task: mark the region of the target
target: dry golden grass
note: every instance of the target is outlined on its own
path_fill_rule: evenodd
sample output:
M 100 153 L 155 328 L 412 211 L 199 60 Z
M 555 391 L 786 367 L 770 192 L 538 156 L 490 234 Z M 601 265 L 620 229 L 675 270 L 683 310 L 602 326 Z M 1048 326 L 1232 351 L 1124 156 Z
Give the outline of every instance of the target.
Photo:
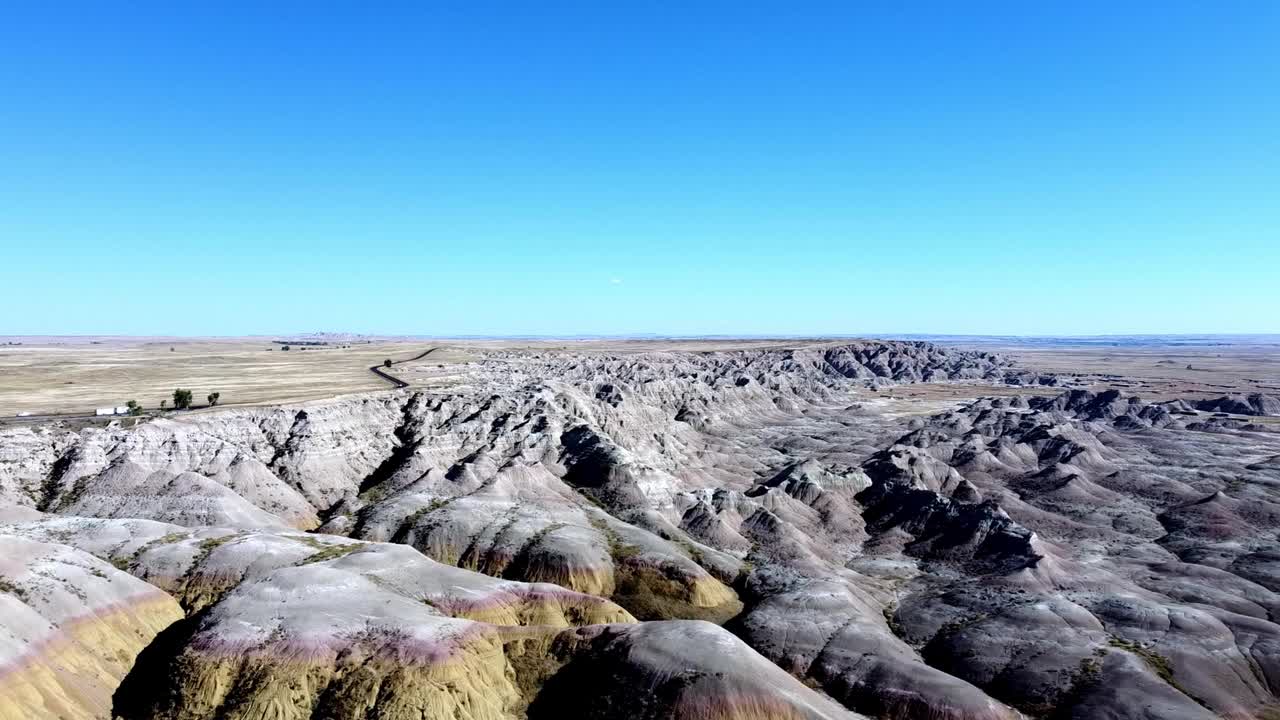
M 1034 368 L 1042 372 L 1068 375 L 1078 373 L 1082 382 L 1098 387 L 1116 387 L 1152 400 L 1160 400 L 1178 397 L 1194 399 L 1249 393 L 1280 394 L 1280 345 L 1243 345 L 1200 347 L 1116 347 L 988 348 L 1007 355 L 1023 366 Z
M 34 414 L 91 414 L 95 408 L 121 405 L 133 398 L 152 411 L 178 387 L 191 389 L 199 406 L 210 392 L 221 392 L 220 405 L 248 405 L 293 402 L 391 388 L 367 369 L 387 359 L 405 361 L 435 347 L 428 356 L 398 365 L 390 372 L 414 386 L 441 389 L 467 384 L 467 363 L 478 359 L 482 351 L 497 349 L 616 353 L 794 347 L 821 341 L 748 339 L 736 340 L 601 339 L 597 340 L 475 340 L 436 342 L 429 340 L 383 340 L 341 348 L 337 344 L 284 351 L 270 338 L 156 340 L 119 338 L 22 339 L 23 345 L 0 345 L 0 419 L 23 411 Z M 1280 393 L 1280 354 L 1276 346 L 1168 347 L 1036 347 L 984 345 L 980 348 L 1010 355 L 1021 367 L 1075 376 L 1073 385 L 1122 388 L 1153 400 L 1175 397 L 1206 397 L 1245 392 Z M 1052 388 L 997 388 L 984 384 L 902 386 L 880 392 L 879 399 L 952 404 L 959 398 L 988 394 L 1047 394 Z
M 162 400 L 170 400 L 174 388 L 192 389 L 196 405 L 203 404 L 209 392 L 221 393 L 220 405 L 264 404 L 321 398 L 362 391 L 390 389 L 390 385 L 367 370 L 383 360 L 409 358 L 432 346 L 429 342 L 382 342 L 339 348 L 332 346 L 283 351 L 268 339 L 156 342 L 103 339 L 100 343 L 0 345 L 0 415 L 9 416 L 25 411 L 35 414 L 64 413 L 92 413 L 95 408 L 121 405 L 134 398 L 148 410 L 156 409 Z
M 0 419 L 24 412 L 35 414 L 92 414 L 95 408 L 121 406 L 133 398 L 147 410 L 156 410 L 162 400 L 170 401 L 174 388 L 192 389 L 195 404 L 204 405 L 207 394 L 220 392 L 220 405 L 259 405 L 309 400 L 366 391 L 391 389 L 390 385 L 367 370 L 387 359 L 408 360 L 431 348 L 440 348 L 422 360 L 397 366 L 392 373 L 416 386 L 448 387 L 462 380 L 465 363 L 478 357 L 476 350 L 569 348 L 578 351 L 638 352 L 673 348 L 700 349 L 762 345 L 762 341 L 683 342 L 663 341 L 451 341 L 447 345 L 427 340 L 384 340 L 366 344 L 314 346 L 293 345 L 287 353 L 271 338 L 165 339 L 121 338 L 27 338 L 20 345 L 0 344 Z

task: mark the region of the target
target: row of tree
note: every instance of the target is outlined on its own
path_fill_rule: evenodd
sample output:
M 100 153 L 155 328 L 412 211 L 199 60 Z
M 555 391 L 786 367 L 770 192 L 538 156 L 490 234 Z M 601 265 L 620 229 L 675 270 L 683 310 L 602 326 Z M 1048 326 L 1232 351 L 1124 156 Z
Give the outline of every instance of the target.
M 183 410 L 191 408 L 193 401 L 193 391 L 179 388 L 173 391 L 172 398 L 173 408 Z M 144 408 L 135 400 L 129 400 L 126 404 L 130 415 L 137 416 L 142 414 Z M 208 406 L 212 407 L 218 405 L 220 398 L 220 392 L 213 392 L 206 396 Z M 168 410 L 168 400 L 160 400 L 160 411 Z

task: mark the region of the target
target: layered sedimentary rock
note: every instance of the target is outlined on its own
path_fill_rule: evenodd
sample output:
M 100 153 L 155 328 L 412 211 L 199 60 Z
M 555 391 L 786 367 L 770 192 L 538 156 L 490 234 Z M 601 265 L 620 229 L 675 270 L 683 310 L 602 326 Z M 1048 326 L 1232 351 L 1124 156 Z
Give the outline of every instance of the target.
M 62 545 L 39 542 L 0 533 L 0 719 L 23 720 L 34 718 L 62 718 L 69 720 L 110 717 L 114 690 L 131 668 L 134 658 L 165 628 L 183 616 L 177 603 L 164 593 L 87 554 Z
M 902 551 L 921 560 L 924 573 L 908 584 L 894 618 L 905 639 L 921 645 L 926 661 L 1032 713 L 1067 708 L 1081 718 L 1105 705 L 1117 717 L 1139 716 L 1146 707 L 1161 707 L 1161 717 L 1265 717 L 1277 703 L 1269 688 L 1277 626 L 1270 622 L 1271 591 L 1238 573 L 1220 572 L 1250 550 L 1273 546 L 1275 535 L 1259 531 L 1276 521 L 1268 478 L 1247 469 L 1247 458 L 1275 441 L 1265 435 L 1245 433 L 1228 441 L 1178 427 L 1165 408 L 1115 394 L 1075 392 L 1020 404 L 982 401 L 935 418 L 901 441 L 955 470 L 1002 511 L 995 523 L 947 525 L 989 562 L 994 550 L 998 570 L 974 574 L 969 556 L 942 552 L 919 536 L 921 510 L 907 503 L 906 515 L 892 525 L 912 536 Z M 972 576 L 943 583 L 932 580 L 939 564 L 965 567 Z M 1235 464 L 1224 460 L 1224 442 L 1235 444 Z M 926 486 L 937 473 L 906 472 Z
M 1235 414 L 1253 416 L 1280 416 L 1280 397 L 1259 393 L 1253 393 L 1246 395 L 1233 395 L 1207 400 L 1202 400 L 1195 403 L 1196 409 L 1209 412 Z
M 116 710 L 125 718 L 225 718 L 394 717 L 508 718 L 516 716 L 528 702 L 506 653 L 514 658 L 541 653 L 568 619 L 593 623 L 630 619 L 619 607 L 553 587 L 467 589 L 452 583 L 484 577 L 434 564 L 403 568 L 365 549 L 334 560 L 283 568 L 244 582 L 147 652 L 122 687 Z M 159 694 L 151 686 L 158 676 L 168 683 Z
M 269 531 L 222 528 L 189 529 L 174 525 L 142 520 L 98 519 L 45 515 L 0 525 L 6 534 L 39 540 L 62 540 L 168 592 L 190 613 L 199 612 L 243 584 L 261 581 L 279 570 L 318 565 L 357 575 L 364 580 L 440 609 L 450 616 L 506 625 L 563 625 L 634 620 L 624 609 L 602 598 L 550 584 L 535 584 L 502 580 L 436 562 L 405 546 L 286 531 Z
M 12 504 L 5 533 L 89 552 L 173 595 L 190 615 L 150 645 L 123 688 L 117 711 L 127 718 L 318 717 L 839 717 L 848 712 L 907 718 L 1117 717 L 1266 718 L 1280 707 L 1272 689 L 1280 682 L 1280 546 L 1280 436 L 1265 423 L 1207 414 L 1190 401 L 1153 403 L 1118 392 L 1050 388 L 1063 382 L 984 353 L 960 353 L 921 343 L 855 343 L 699 353 L 484 352 L 447 389 L 392 392 L 289 407 L 232 410 L 72 433 L 55 427 L 0 430 L 0 490 Z M 893 398 L 894 383 L 964 383 L 971 397 L 947 402 Z
M 491 720 L 531 717 L 795 718 L 834 719 L 854 716 L 782 672 L 720 627 L 693 621 L 624 625 L 594 624 L 579 630 L 562 630 L 552 623 L 517 627 L 452 618 L 437 606 L 338 567 L 312 566 L 279 570 L 260 581 L 246 583 L 147 651 L 121 687 L 117 711 L 125 718 L 387 718 L 450 717 Z M 155 678 L 162 678 L 163 687 L 156 693 Z
M 808 719 L 856 717 L 828 698 L 818 694 L 757 654 L 738 638 L 707 622 L 664 621 L 624 626 L 595 626 L 560 633 L 552 647 L 552 655 L 565 664 L 546 680 L 527 712 L 531 720 L 571 717 L 596 718 L 626 717 L 643 719 L 680 718 L 691 720 L 711 720 L 719 718 Z
M 627 629 L 609 623 L 635 623 L 627 611 L 605 600 L 552 585 L 504 581 L 435 562 L 407 547 L 293 533 L 214 529 L 194 530 L 150 521 L 93 519 L 24 513 L 3 527 L 12 542 L 50 548 L 26 537 L 64 537 L 181 597 L 193 616 L 170 627 L 141 657 L 115 696 L 114 711 L 125 718 L 252 717 L 363 717 L 366 711 L 386 717 L 520 718 L 535 697 L 546 707 L 583 698 L 582 690 L 543 692 L 542 687 L 556 671 L 573 661 L 574 672 L 610 661 L 618 671 L 661 681 L 673 696 L 651 708 L 664 717 L 848 717 L 844 711 L 781 672 L 730 635 L 710 624 L 683 622 L 632 637 Z M 600 704 L 635 688 L 597 686 Z M 585 635 L 564 635 L 560 628 L 586 625 L 601 628 Z M 602 633 L 616 641 L 612 650 L 588 640 Z M 675 661 L 671 645 L 696 640 Z M 769 684 L 760 684 L 761 672 L 775 674 Z M 173 606 L 173 601 L 153 588 L 147 589 Z

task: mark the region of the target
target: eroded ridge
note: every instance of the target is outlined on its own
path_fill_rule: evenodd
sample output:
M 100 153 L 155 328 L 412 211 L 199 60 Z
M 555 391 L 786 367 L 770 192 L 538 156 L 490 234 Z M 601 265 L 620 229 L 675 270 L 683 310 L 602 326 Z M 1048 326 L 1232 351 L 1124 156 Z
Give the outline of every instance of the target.
M 1014 366 L 999 356 L 916 343 L 859 342 L 706 352 L 487 351 L 457 370 L 458 383 L 282 407 L 233 410 L 72 432 L 56 425 L 0 429 L 0 490 L 7 504 L 3 536 L 83 555 L 151 591 L 186 616 L 146 645 L 114 696 L 113 711 L 124 718 L 393 717 L 849 717 L 957 718 L 1082 717 L 1265 718 L 1275 711 L 1280 628 L 1275 624 L 1280 433 L 1273 432 L 1266 399 L 1149 402 L 1113 391 L 1058 388 L 1071 382 Z

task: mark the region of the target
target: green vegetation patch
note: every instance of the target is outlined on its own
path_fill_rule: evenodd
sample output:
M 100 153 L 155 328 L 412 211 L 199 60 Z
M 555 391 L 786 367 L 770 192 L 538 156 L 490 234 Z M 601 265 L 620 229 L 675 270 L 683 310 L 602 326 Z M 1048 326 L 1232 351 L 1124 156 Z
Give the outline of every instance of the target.
M 723 624 L 741 612 L 743 605 L 736 599 L 714 607 L 700 607 L 689 601 L 691 590 L 686 579 L 677 567 L 665 564 L 652 565 L 636 559 L 644 553 L 639 546 L 628 543 L 603 519 L 591 518 L 592 525 L 605 537 L 614 566 L 615 578 L 615 590 L 611 599 L 640 620 L 698 619 Z M 689 544 L 676 542 L 687 550 L 697 550 Z M 699 552 L 693 561 L 697 562 L 703 558 Z
M 1191 693 L 1178 683 L 1174 677 L 1172 664 L 1168 658 L 1156 652 L 1151 648 L 1135 642 L 1112 636 L 1108 642 L 1109 646 L 1125 650 L 1141 658 L 1164 682 L 1204 707 L 1208 708 L 1207 704 L 1200 698 Z
M 677 539 L 672 542 L 682 548 L 691 560 L 700 566 L 705 567 L 705 558 L 701 550 L 692 543 L 686 540 Z
M 1139 643 L 1112 636 L 1108 641 L 1108 645 L 1128 651 L 1138 656 L 1163 680 L 1180 691 L 1184 692 L 1174 679 L 1171 663 L 1167 658 L 1144 646 Z
M 161 546 L 176 543 L 189 537 L 189 533 L 170 533 L 150 541 L 140 547 L 130 557 L 113 557 L 110 561 L 113 566 L 128 573 L 135 563 L 146 553 Z
M 332 544 L 327 546 L 303 560 L 299 565 L 306 565 L 341 558 L 365 546 L 361 543 L 348 543 L 346 544 Z

